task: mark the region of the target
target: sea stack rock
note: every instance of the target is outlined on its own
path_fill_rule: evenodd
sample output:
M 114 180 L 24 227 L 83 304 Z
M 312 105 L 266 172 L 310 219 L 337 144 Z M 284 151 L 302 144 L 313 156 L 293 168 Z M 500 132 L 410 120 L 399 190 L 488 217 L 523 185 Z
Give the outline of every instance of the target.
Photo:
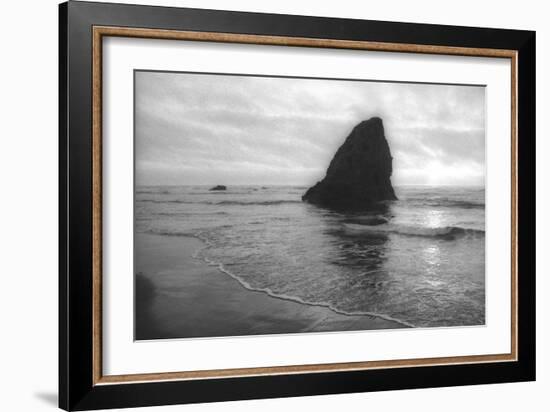
M 303 201 L 322 206 L 337 209 L 356 209 L 367 208 L 377 202 L 385 200 L 397 200 L 390 179 L 392 172 L 392 158 L 388 143 L 385 137 L 382 119 L 374 117 L 358 124 L 352 131 L 337 151 L 329 165 L 325 178 L 310 188 L 302 197 Z

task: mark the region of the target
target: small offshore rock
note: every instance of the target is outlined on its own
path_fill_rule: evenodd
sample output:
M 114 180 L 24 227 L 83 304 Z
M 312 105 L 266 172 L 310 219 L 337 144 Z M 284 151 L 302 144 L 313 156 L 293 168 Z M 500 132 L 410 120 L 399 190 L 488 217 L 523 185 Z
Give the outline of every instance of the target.
M 209 189 L 211 191 L 223 191 L 227 190 L 227 187 L 223 185 L 217 185 Z

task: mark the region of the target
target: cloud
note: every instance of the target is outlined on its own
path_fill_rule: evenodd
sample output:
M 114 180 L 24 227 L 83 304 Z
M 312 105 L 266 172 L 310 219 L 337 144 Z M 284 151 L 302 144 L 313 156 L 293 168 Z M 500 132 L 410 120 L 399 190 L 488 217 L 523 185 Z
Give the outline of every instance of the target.
M 285 184 L 308 185 L 322 178 L 334 153 L 357 122 L 373 116 L 382 117 L 394 160 L 394 184 L 482 184 L 484 177 L 485 139 L 484 88 L 482 87 L 263 77 L 151 72 L 138 71 L 136 75 L 135 115 L 136 173 L 137 184 Z

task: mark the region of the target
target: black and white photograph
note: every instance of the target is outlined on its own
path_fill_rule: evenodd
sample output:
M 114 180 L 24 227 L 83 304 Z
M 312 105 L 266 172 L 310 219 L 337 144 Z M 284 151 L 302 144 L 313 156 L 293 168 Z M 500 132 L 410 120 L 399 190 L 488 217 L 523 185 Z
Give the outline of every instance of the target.
M 134 195 L 135 339 L 139 340 L 373 330 L 406 328 L 471 327 L 485 325 L 485 86 L 466 84 L 434 84 L 338 79 L 134 70 L 135 191 Z
M 545 2 L 529 0 L 499 4 L 469 0 L 454 4 L 434 0 L 385 2 L 286 0 L 28 0 L 2 3 L 2 150 L 2 332 L 1 410 L 8 412 L 95 411 L 206 412 L 338 412 L 398 410 L 407 412 L 544 411 L 550 386 L 550 258 L 550 212 L 550 138 L 550 26 Z

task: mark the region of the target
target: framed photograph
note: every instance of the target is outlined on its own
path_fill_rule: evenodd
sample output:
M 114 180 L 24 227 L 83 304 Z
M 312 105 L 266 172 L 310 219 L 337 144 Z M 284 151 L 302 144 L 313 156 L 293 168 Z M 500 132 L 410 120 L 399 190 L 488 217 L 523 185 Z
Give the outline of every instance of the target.
M 60 4 L 60 245 L 59 250 L 60 408 L 80 410 L 535 380 L 535 32 L 525 31 L 81 2 Z

